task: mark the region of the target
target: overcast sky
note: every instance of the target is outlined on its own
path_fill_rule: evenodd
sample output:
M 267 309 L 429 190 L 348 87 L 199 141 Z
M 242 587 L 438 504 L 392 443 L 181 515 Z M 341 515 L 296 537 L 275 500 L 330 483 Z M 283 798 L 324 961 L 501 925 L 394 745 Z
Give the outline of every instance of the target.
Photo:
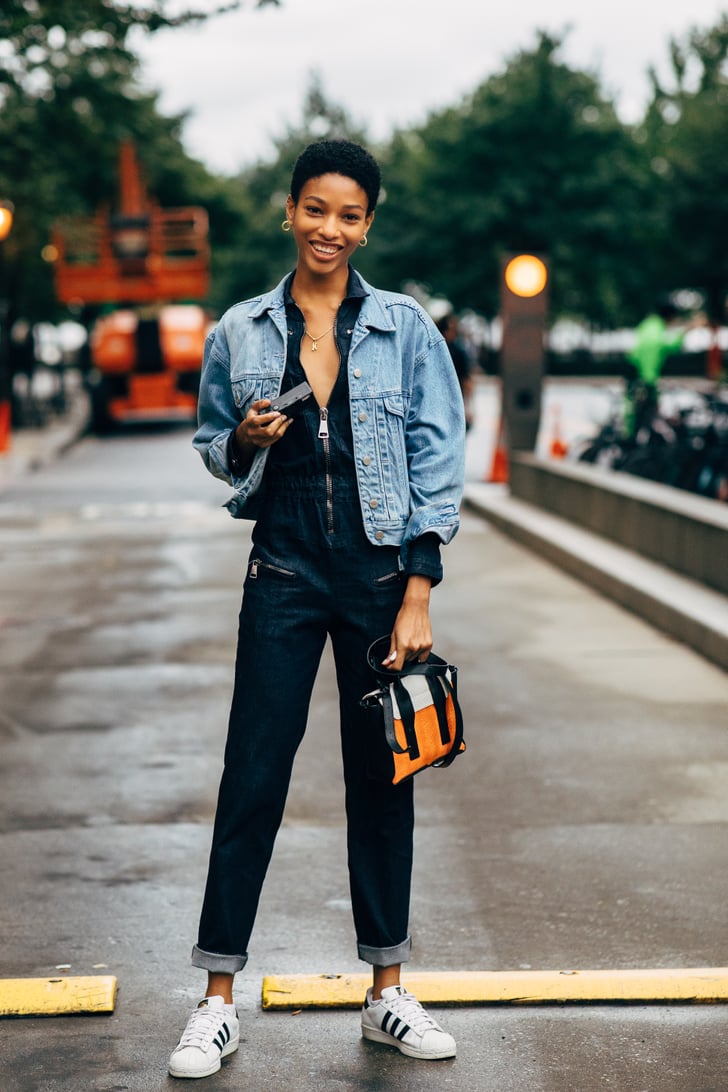
M 500 68 L 515 51 L 533 46 L 537 27 L 557 32 L 570 27 L 563 54 L 568 63 L 598 73 L 605 91 L 616 99 L 621 118 L 630 121 L 640 115 L 648 94 L 647 70 L 650 65 L 667 72 L 669 37 L 681 37 L 692 27 L 711 28 L 727 8 L 725 0 L 599 0 L 518 0 L 499 4 L 482 0 L 368 0 L 353 5 L 344 0 L 283 0 L 282 6 L 255 10 L 249 1 L 240 12 L 219 16 L 196 28 L 162 32 L 139 43 L 146 85 L 162 91 L 161 108 L 165 113 L 191 112 L 184 131 L 186 149 L 215 172 L 232 173 L 271 153 L 271 139 L 301 119 L 301 103 L 313 71 L 320 75 L 327 98 L 346 109 L 374 141 L 386 139 L 394 128 L 419 124 L 430 111 L 457 103 Z M 198 0 L 198 6 L 211 6 L 211 0 Z

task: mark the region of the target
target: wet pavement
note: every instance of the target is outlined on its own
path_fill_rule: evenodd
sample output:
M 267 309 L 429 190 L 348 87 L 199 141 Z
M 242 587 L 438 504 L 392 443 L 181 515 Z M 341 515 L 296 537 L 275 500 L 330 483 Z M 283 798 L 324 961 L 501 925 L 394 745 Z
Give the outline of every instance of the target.
M 62 458 L 7 485 L 0 499 L 0 831 L 2 978 L 59 974 L 116 974 L 120 990 L 113 1015 L 0 1021 L 1 1092 L 146 1091 L 179 1087 L 166 1073 L 166 1058 L 203 986 L 202 973 L 188 966 L 202 891 L 232 676 L 233 644 L 249 528 L 220 511 L 227 489 L 206 475 L 182 429 L 82 441 Z M 412 911 L 413 971 L 724 966 L 728 893 L 728 680 L 722 672 L 503 536 L 482 519 L 466 514 L 461 532 L 445 552 L 446 581 L 432 596 L 437 648 L 460 666 L 469 752 L 448 770 L 423 772 L 417 783 L 417 848 Z M 302 746 L 245 973 L 237 980 L 242 1046 L 203 1087 L 308 1092 L 456 1089 L 466 1092 L 725 1092 L 725 1005 L 559 1006 L 437 1009 L 436 1015 L 459 1042 L 456 1060 L 422 1064 L 360 1039 L 356 1011 L 262 1012 L 259 987 L 263 974 L 359 972 L 348 900 L 334 683 L 328 659 L 317 682 L 309 731 Z

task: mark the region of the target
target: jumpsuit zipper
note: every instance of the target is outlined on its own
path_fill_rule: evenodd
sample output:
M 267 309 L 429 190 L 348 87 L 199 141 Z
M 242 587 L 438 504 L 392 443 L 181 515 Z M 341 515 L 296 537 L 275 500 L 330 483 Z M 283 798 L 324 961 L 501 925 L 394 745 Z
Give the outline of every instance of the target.
M 325 466 L 326 517 L 327 533 L 334 534 L 333 505 L 333 484 L 331 470 L 328 419 L 328 407 L 320 407 L 318 438 L 322 440 Z
M 250 563 L 249 575 L 250 579 L 257 579 L 259 567 L 279 574 L 288 577 L 292 577 L 296 575 L 293 571 L 269 562 L 265 562 L 258 558 L 253 558 Z

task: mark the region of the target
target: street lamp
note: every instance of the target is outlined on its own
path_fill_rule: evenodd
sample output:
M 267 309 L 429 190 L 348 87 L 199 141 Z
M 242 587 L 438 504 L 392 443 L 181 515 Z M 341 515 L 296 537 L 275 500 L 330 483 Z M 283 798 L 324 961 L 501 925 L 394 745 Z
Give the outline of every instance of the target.
M 0 297 L 0 453 L 7 451 L 10 445 L 11 417 L 11 400 L 8 351 L 9 335 L 7 328 L 8 302 L 4 297 Z M 14 209 L 12 202 L 0 198 L 0 243 L 6 239 L 13 225 Z
M 14 215 L 14 205 L 9 201 L 0 199 L 0 242 L 4 240 L 8 235 L 12 227 Z
M 500 358 L 504 416 L 509 449 L 530 451 L 535 448 L 540 423 L 544 361 L 544 338 L 547 314 L 547 290 L 549 271 L 546 260 L 530 252 L 505 256 L 501 280 L 501 314 L 503 330 Z

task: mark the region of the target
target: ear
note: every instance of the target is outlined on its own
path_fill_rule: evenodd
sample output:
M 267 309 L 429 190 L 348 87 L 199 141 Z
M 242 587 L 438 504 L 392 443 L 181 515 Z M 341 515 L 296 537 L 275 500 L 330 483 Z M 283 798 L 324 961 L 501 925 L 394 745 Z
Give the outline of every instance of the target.
M 375 211 L 373 211 L 365 218 L 365 234 L 369 230 L 374 219 L 375 215 Z
M 293 220 L 295 209 L 295 204 L 291 195 L 289 194 L 286 201 L 286 214 L 289 221 Z

